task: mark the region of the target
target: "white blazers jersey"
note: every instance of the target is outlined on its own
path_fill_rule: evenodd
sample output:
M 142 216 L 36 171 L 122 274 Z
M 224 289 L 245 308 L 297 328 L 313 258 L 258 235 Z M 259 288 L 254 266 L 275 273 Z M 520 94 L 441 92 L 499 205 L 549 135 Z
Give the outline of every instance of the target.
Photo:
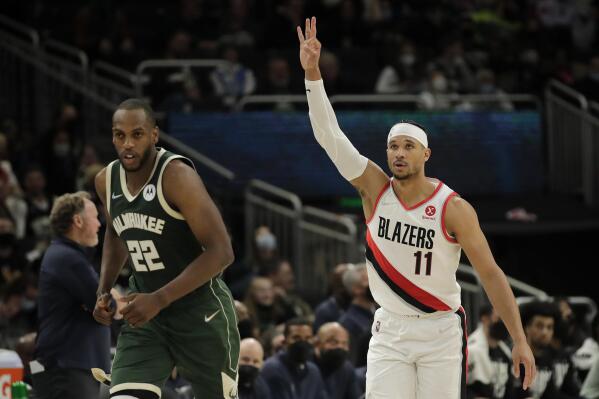
M 372 216 L 367 222 L 367 235 L 366 257 L 370 288 L 374 298 L 381 307 L 392 314 L 421 316 L 440 311 L 457 311 L 460 306 L 460 287 L 456 280 L 456 271 L 460 260 L 461 248 L 457 242 L 445 229 L 444 217 L 447 204 L 456 193 L 440 181 L 431 179 L 437 185 L 430 197 L 411 207 L 407 207 L 395 194 L 391 182 L 383 188 L 376 201 Z

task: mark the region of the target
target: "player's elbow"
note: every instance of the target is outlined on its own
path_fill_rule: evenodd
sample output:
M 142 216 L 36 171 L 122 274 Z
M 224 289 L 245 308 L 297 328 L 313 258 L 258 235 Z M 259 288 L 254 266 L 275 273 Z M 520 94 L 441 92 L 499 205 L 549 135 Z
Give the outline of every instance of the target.
M 220 252 L 220 259 L 221 269 L 224 269 L 223 270 L 233 263 L 235 259 L 234 252 L 230 243 L 229 241 L 227 244 L 223 246 L 219 252 Z

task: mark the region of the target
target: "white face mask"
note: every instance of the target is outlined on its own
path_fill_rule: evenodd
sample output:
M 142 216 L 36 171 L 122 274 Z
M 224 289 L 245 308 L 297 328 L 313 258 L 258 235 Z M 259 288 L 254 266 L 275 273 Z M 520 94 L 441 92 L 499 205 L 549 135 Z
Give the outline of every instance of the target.
M 436 77 L 432 80 L 432 88 L 437 92 L 445 92 L 447 89 L 447 81 L 444 77 L 440 76 Z
M 258 249 L 263 250 L 272 250 L 276 249 L 277 244 L 275 235 L 270 234 L 260 234 L 256 239 L 256 245 Z

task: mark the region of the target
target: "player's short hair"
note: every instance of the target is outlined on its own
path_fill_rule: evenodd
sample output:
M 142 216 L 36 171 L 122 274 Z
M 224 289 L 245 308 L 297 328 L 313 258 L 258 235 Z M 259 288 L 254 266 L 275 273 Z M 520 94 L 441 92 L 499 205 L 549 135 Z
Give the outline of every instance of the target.
M 528 303 L 521 305 L 520 309 L 522 321 L 523 326 L 527 327 L 531 323 L 535 316 L 548 317 L 553 318 L 556 324 L 560 319 L 558 307 L 554 303 L 543 301 L 533 301 Z
M 83 212 L 85 205 L 85 199 L 91 200 L 91 196 L 88 192 L 80 191 L 75 193 L 68 193 L 59 197 L 54 201 L 50 215 L 50 223 L 52 231 L 56 236 L 64 236 L 70 229 L 73 223 L 73 216 L 82 212 Z
M 308 319 L 301 317 L 296 317 L 289 320 L 285 323 L 284 332 L 284 337 L 287 338 L 289 334 L 290 327 L 295 326 L 304 326 L 304 325 L 308 326 L 312 329 L 312 324 Z
M 142 109 L 146 115 L 146 119 L 150 122 L 152 126 L 156 126 L 156 120 L 154 112 L 152 108 L 148 102 L 144 100 L 137 98 L 132 98 L 125 100 L 118 105 L 115 111 L 122 110 L 133 110 Z

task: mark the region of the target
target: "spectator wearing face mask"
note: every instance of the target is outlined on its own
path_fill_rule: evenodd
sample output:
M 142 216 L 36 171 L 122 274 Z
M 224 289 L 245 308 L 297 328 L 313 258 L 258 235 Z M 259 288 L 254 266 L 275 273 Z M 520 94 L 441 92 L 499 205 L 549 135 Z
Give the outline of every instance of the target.
M 267 360 L 262 370 L 262 375 L 270 389 L 272 397 L 279 399 L 329 399 L 319 368 L 311 360 L 313 353 L 312 341 L 313 332 L 311 323 L 305 319 L 297 318 L 286 322 L 284 336 L 285 336 L 284 349 Z
M 354 365 L 361 366 L 366 363 L 361 349 L 364 343 L 369 339 L 371 329 L 374 319 L 374 313 L 376 309 L 376 304 L 369 287 L 366 265 L 362 263 L 349 267 L 344 274 L 342 279 L 345 287 L 352 297 L 352 301 L 347 310 L 339 319 L 339 323 L 349 332 L 350 338 L 350 357 Z
M 278 260 L 277 239 L 268 226 L 260 226 L 255 230 L 254 237 L 254 246 L 253 257 L 250 263 L 250 267 L 253 273 L 262 276 L 267 275 L 274 267 Z
M 422 66 L 418 59 L 414 46 L 411 42 L 407 41 L 401 45 L 398 53 L 393 62 L 383 68 L 378 77 L 375 87 L 375 92 L 382 94 L 393 94 L 397 93 L 410 94 L 417 93 L 420 85 L 420 71 Z
M 511 388 L 514 384 L 510 368 L 512 363 L 510 350 L 504 342 L 508 337 L 508 332 L 500 318 L 490 305 L 485 305 L 479 313 L 479 327 L 468 340 L 468 391 L 471 398 L 506 399 L 511 397 Z
M 271 399 L 270 391 L 260 372 L 264 364 L 264 352 L 261 343 L 253 338 L 246 338 L 241 340 L 240 344 L 239 373 L 239 381 L 238 385 L 239 399 Z
M 232 294 L 235 299 L 244 300 L 247 296 L 247 292 L 255 276 L 266 276 L 274 268 L 278 261 L 277 250 L 277 239 L 268 226 L 260 226 L 255 229 L 251 257 L 244 261 L 237 260 L 223 272 L 225 281 L 230 288 Z
M 319 368 L 325 384 L 330 399 L 356 399 L 360 397 L 361 393 L 358 383 L 355 370 L 352 364 L 348 361 L 349 343 L 349 334 L 339 323 L 335 322 L 323 324 L 318 331 L 315 343 L 315 361 Z
M 447 110 L 451 108 L 451 104 L 448 95 L 454 93 L 451 89 L 447 77 L 438 69 L 432 69 L 429 74 L 424 90 L 419 94 L 418 107 L 424 110 Z

